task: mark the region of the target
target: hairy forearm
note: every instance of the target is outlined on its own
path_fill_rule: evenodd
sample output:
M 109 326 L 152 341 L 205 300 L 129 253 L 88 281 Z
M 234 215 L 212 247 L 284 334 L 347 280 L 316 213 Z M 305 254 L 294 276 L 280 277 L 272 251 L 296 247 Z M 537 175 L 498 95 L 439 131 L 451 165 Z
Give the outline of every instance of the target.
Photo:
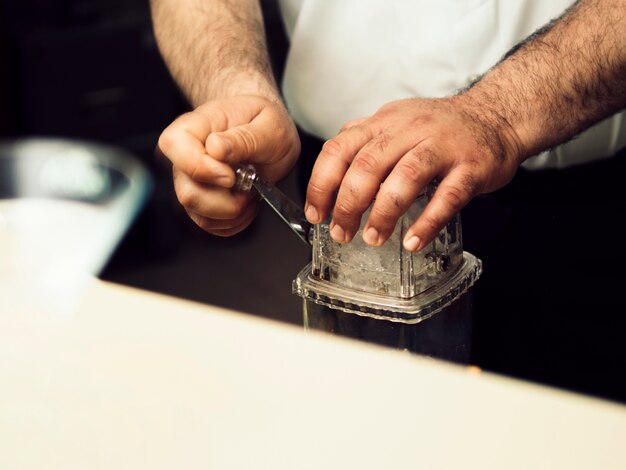
M 600 120 L 626 107 L 626 0 L 581 0 L 556 21 L 536 33 L 509 53 L 504 59 L 469 90 L 462 95 L 484 109 L 487 114 L 514 131 L 522 160 L 568 140 Z
M 280 95 L 273 77 L 267 51 L 262 14 L 258 0 L 151 0 L 151 5 L 154 28 L 158 45 L 170 72 L 191 103 L 196 106 L 213 99 L 242 94 L 255 94 L 274 100 L 280 100 Z

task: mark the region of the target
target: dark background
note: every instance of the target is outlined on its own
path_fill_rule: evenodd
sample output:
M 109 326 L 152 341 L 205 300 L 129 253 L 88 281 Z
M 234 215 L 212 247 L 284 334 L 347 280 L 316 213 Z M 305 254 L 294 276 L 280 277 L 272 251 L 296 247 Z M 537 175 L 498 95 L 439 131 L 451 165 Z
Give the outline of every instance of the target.
M 24 0 L 0 5 L 0 136 L 4 138 L 38 135 L 82 138 L 119 145 L 135 154 L 150 169 L 156 185 L 149 200 L 100 277 L 107 280 L 292 323 L 302 324 L 301 300 L 291 294 L 291 282 L 310 257 L 309 250 L 265 207 L 249 231 L 225 240 L 205 234 L 190 222 L 174 198 L 168 164 L 153 155 L 160 131 L 189 107 L 172 81 L 155 47 L 147 1 L 98 0 L 94 1 Z M 473 362 L 488 370 L 606 398 L 626 403 L 626 287 L 624 237 L 621 220 L 626 213 L 623 182 L 626 166 L 624 156 L 560 172 L 521 173 L 502 191 L 475 199 L 462 213 L 466 249 L 484 260 L 484 272 L 475 289 Z M 287 42 L 274 1 L 264 1 L 268 39 L 277 75 L 281 73 Z M 306 175 L 306 169 L 298 169 L 280 185 L 293 199 L 302 202 L 301 174 Z M 314 156 L 320 143 L 305 136 L 304 153 Z
M 153 175 L 155 187 L 144 209 L 102 274 L 105 279 L 189 299 L 297 323 L 301 315 L 300 301 L 291 294 L 291 281 L 308 260 L 308 251 L 264 207 L 264 213 L 249 231 L 230 239 L 220 239 L 202 232 L 191 223 L 174 196 L 168 162 L 154 152 L 159 135 L 178 115 L 189 110 L 188 104 L 173 82 L 158 52 L 153 35 L 148 0 L 27 0 L 0 3 L 0 135 L 5 138 L 24 136 L 61 136 L 105 142 L 125 148 L 141 159 Z M 264 2 L 269 43 L 277 72 L 282 69 L 286 46 L 282 25 L 275 2 Z M 299 194 L 291 177 L 283 185 L 283 189 L 297 199 Z

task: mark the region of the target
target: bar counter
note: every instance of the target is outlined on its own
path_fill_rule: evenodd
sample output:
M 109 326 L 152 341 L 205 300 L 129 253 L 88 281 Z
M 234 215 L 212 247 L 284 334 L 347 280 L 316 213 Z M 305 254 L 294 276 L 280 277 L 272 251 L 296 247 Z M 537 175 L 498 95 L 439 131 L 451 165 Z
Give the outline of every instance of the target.
M 89 278 L 75 301 L 61 305 L 34 298 L 19 280 L 3 280 L 0 290 L 0 469 L 157 469 L 161 468 L 262 469 L 382 468 L 475 469 L 626 469 L 626 407 L 612 402 L 532 384 L 445 362 L 238 313 Z

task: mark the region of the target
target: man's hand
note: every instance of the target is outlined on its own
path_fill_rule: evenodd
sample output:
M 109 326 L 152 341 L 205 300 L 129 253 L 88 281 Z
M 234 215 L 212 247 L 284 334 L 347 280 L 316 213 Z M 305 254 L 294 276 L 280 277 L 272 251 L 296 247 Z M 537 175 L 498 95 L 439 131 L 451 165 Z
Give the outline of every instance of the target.
M 246 194 L 235 194 L 230 190 L 235 180 L 231 165 L 245 162 L 254 164 L 261 175 L 273 182 L 285 176 L 294 164 L 299 153 L 300 143 L 295 127 L 282 102 L 271 69 L 265 38 L 260 0 L 215 0 L 203 2 L 192 0 L 150 0 L 156 40 L 173 77 L 196 109 L 180 117 L 163 132 L 159 141 L 160 150 L 172 161 L 175 187 L 178 198 L 196 224 L 214 235 L 228 236 L 237 233 L 250 224 L 256 213 L 256 201 Z
M 238 233 L 251 223 L 257 213 L 257 200 L 248 194 L 235 193 L 231 191 L 235 178 L 232 165 L 239 163 L 252 163 L 260 174 L 271 183 L 285 176 L 294 165 L 300 150 L 299 137 L 292 121 L 282 104 L 257 96 L 236 96 L 223 99 L 211 101 L 180 117 L 164 130 L 159 140 L 159 149 L 173 164 L 174 185 L 178 199 L 194 222 L 209 233 L 221 236 L 228 236 Z
M 559 18 L 539 30 L 509 52 L 507 56 L 470 89 L 455 97 L 432 100 L 416 99 L 391 102 L 369 118 L 347 124 L 338 136 L 326 143 L 314 168 L 308 189 L 306 213 L 309 220 L 316 223 L 328 216 L 333 204 L 334 192 L 338 190 L 330 235 L 338 242 L 349 242 L 358 229 L 361 215 L 376 197 L 376 201 L 364 231 L 365 243 L 379 246 L 388 238 L 399 217 L 429 181 L 439 179 L 440 184 L 433 198 L 404 238 L 404 247 L 410 251 L 418 250 L 430 242 L 444 225 L 475 195 L 496 190 L 511 180 L 518 166 L 524 159 L 565 142 L 602 119 L 626 107 L 626 0 L 579 0 Z
M 412 251 L 419 250 L 431 241 L 450 219 L 476 195 L 500 188 L 512 179 L 521 160 L 519 143 L 516 134 L 501 117 L 481 108 L 479 104 L 461 95 L 456 97 L 443 99 L 412 99 L 396 101 L 385 105 L 371 117 L 347 123 L 336 137 L 326 142 L 315 164 L 307 192 L 306 214 L 310 222 L 318 223 L 326 218 L 334 207 L 331 225 L 331 236 L 336 242 L 345 243 L 351 240 L 359 228 L 362 214 L 375 201 L 364 230 L 363 238 L 368 245 L 378 246 L 383 244 L 391 234 L 398 220 L 429 182 L 435 179 L 440 181 L 438 188 L 423 213 L 409 230 L 404 240 L 405 248 Z

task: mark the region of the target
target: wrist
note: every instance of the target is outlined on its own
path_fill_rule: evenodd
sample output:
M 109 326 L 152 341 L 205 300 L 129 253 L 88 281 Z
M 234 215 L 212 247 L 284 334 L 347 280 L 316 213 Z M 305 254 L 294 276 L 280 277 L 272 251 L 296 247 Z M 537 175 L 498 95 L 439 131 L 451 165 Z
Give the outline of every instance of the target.
M 533 154 L 523 138 L 523 133 L 514 125 L 513 120 L 505 110 L 498 108 L 502 103 L 479 86 L 475 86 L 451 98 L 484 129 L 488 129 L 492 139 L 496 140 L 495 144 L 501 148 L 506 159 L 519 165 Z
M 246 71 L 230 69 L 222 69 L 211 78 L 211 83 L 207 90 L 207 95 L 199 98 L 199 102 L 194 103 L 196 106 L 208 101 L 218 99 L 244 95 L 260 96 L 270 101 L 284 106 L 280 91 L 271 73 L 267 73 L 259 71 Z

